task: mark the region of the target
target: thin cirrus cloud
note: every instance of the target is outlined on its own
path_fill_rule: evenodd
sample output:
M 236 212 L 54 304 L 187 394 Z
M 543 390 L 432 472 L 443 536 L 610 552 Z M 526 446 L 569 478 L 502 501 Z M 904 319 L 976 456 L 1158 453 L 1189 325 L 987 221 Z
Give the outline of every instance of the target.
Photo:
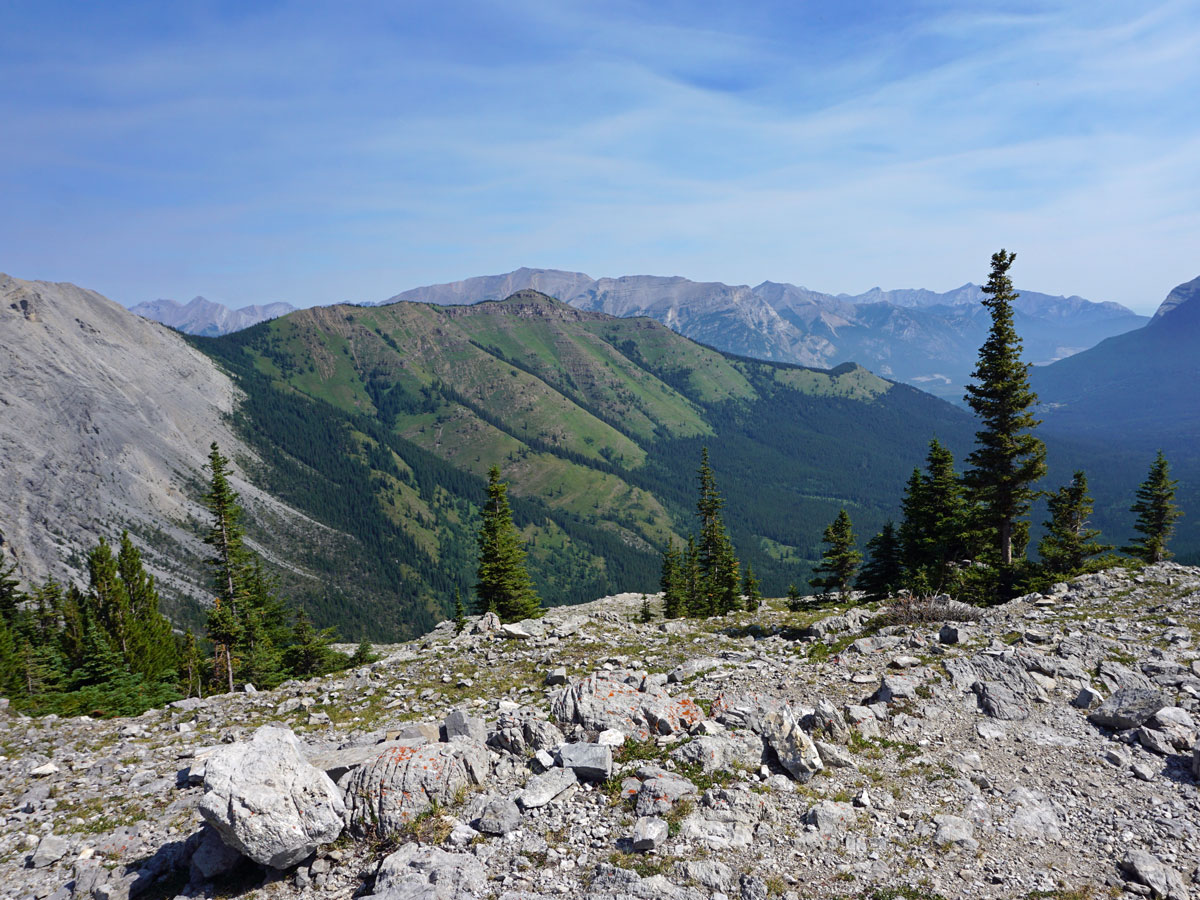
M 1200 115 L 1200 18 L 1194 4 L 1017 3 L 968 8 L 956 3 L 819 4 L 521 3 L 357 6 L 338 10 L 307 3 L 149 5 L 21 4 L 0 15 L 0 110 L 14 139 L 0 143 L 0 184 L 9 214 L 0 225 L 0 267 L 26 277 L 74 280 L 128 302 L 205 292 L 243 303 L 288 299 L 297 305 L 385 297 L 414 285 L 539 264 L 605 275 L 653 273 L 732 282 L 791 281 L 834 293 L 880 286 L 947 288 L 985 276 L 987 256 L 1001 245 L 1019 250 L 1018 282 L 1039 290 L 1117 300 L 1147 311 L 1177 282 L 1192 278 L 1200 226 Z

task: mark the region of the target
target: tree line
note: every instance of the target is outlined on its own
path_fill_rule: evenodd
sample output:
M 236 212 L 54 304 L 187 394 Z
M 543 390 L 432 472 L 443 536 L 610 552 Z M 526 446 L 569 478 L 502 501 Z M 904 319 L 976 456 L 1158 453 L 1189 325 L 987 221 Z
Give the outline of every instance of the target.
M 855 587 L 870 600 L 881 600 L 902 591 L 919 596 L 950 593 L 973 603 L 996 602 L 1123 561 L 1089 524 L 1093 506 L 1085 472 L 1076 470 L 1070 483 L 1052 491 L 1036 491 L 1035 485 L 1046 473 L 1046 448 L 1034 432 L 1040 423 L 1033 413 L 1038 398 L 1029 385 L 1030 365 L 1021 360 L 1022 343 L 1014 325 L 1013 302 L 1017 297 L 1008 274 L 1016 255 L 1002 250 L 994 255 L 983 302 L 991 315 L 991 325 L 965 398 L 979 421 L 975 449 L 968 455 L 966 472 L 958 473 L 952 452 L 936 438 L 930 441 L 924 469 L 915 468 L 904 487 L 899 526 L 889 520 L 859 551 L 849 512 L 843 507 L 823 533 L 824 553 L 809 584 L 824 595 L 846 599 Z M 662 556 L 662 610 L 665 617 L 722 615 L 742 607 L 756 608 L 760 599 L 757 583 L 748 566 L 739 591 L 738 562 L 721 520 L 721 502 L 705 448 L 698 473 L 700 538 L 689 537 L 682 550 L 671 543 Z M 1136 536 L 1122 551 L 1149 564 L 1169 558 L 1168 542 L 1180 513 L 1174 502 L 1177 482 L 1170 478 L 1169 463 L 1160 450 L 1135 495 Z M 1026 557 L 1031 533 L 1028 513 L 1038 496 L 1046 498 L 1049 516 L 1035 562 Z M 801 590 L 794 584 L 788 588 L 789 603 L 795 610 L 804 602 Z
M 261 560 L 245 543 L 240 500 L 228 482 L 228 462 L 214 442 L 208 458 L 208 489 L 203 499 L 211 517 L 205 539 L 214 598 L 203 634 L 177 633 L 160 610 L 161 599 L 154 577 L 146 572 L 140 551 L 125 531 L 115 549 L 103 536 L 87 556 L 87 586 L 64 585 L 51 578 L 27 591 L 21 589 L 14 562 L 0 569 L 0 691 L 14 710 L 36 714 L 112 716 L 131 715 L 186 697 L 233 690 L 248 683 L 271 688 L 289 678 L 308 678 L 371 659 L 369 646 L 364 643 L 352 658 L 332 650 L 333 630 L 317 630 L 303 611 L 294 609 L 278 596 Z
M 1046 448 L 1034 432 L 1039 423 L 1032 412 L 1038 400 L 1029 383 L 1030 364 L 1021 361 L 1022 342 L 1014 326 L 1012 303 L 1017 297 L 1008 274 L 1016 253 L 994 253 L 983 303 L 991 315 L 991 325 L 965 398 L 981 424 L 964 473 L 957 473 L 952 453 L 935 438 L 930 442 L 924 470 L 913 469 L 901 503 L 902 518 L 898 527 L 890 521 L 866 543 L 866 562 L 856 548 L 848 512 L 843 509 L 824 534 L 825 553 L 812 586 L 845 598 L 853 585 L 866 593 L 867 599 L 883 599 L 903 589 L 915 595 L 950 593 L 975 603 L 1002 600 L 1120 562 L 1090 523 L 1093 506 L 1085 471 L 1075 471 L 1071 482 L 1052 491 L 1037 491 L 1034 486 L 1046 474 Z M 1145 481 L 1137 489 L 1134 505 L 1136 537 L 1121 550 L 1134 558 L 1150 564 L 1169 558 L 1168 542 L 1180 513 L 1174 502 L 1177 482 L 1170 478 L 1168 461 L 1159 450 Z M 1045 496 L 1049 515 L 1035 562 L 1027 558 L 1032 501 Z

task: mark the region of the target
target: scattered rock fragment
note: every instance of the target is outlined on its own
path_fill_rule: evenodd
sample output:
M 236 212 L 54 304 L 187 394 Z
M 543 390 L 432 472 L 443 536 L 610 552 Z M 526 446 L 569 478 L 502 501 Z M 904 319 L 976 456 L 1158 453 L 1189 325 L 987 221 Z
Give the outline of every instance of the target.
M 650 816 L 643 816 L 638 819 L 635 824 L 632 837 L 633 850 L 641 852 L 646 852 L 658 849 L 666 842 L 669 832 L 668 822 L 658 817 Z
M 578 779 L 572 769 L 553 768 L 530 779 L 515 801 L 522 810 L 536 809 L 563 798 L 578 787 Z
M 1088 717 L 1093 724 L 1115 730 L 1123 730 L 1137 728 L 1144 724 L 1160 710 L 1169 705 L 1167 699 L 1157 690 L 1138 687 L 1121 687 L 1097 707 Z
M 299 742 L 289 729 L 262 725 L 249 741 L 234 743 L 214 752 L 206 762 L 204 794 L 199 806 L 200 813 L 228 845 L 259 864 L 278 869 L 290 868 L 315 851 L 319 845 L 333 841 L 342 832 L 345 807 L 342 796 L 328 776 L 303 759 Z
M 1152 897 L 1162 900 L 1189 900 L 1190 895 L 1179 873 L 1147 851 L 1134 849 L 1128 851 L 1120 863 L 1120 869 L 1127 878 L 1150 889 Z
M 478 830 L 486 834 L 499 835 L 509 834 L 521 826 L 521 811 L 513 800 L 505 797 L 492 800 L 486 807 L 478 822 Z

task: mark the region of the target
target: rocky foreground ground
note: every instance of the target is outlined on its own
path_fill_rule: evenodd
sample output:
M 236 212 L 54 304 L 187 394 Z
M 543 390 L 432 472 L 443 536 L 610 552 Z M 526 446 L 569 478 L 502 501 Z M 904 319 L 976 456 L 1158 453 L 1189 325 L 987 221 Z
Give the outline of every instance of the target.
M 512 627 L 479 618 L 457 637 L 450 622 L 372 665 L 314 682 L 181 702 L 132 720 L 0 718 L 0 897 L 114 900 L 142 897 L 509 898 L 1021 897 L 1200 896 L 1200 805 L 1196 719 L 1200 714 L 1200 571 L 1167 563 L 1133 573 L 1113 569 L 979 613 L 950 603 L 895 608 L 890 621 L 867 608 L 789 614 L 776 604 L 719 620 L 635 623 L 641 596 L 625 595 L 549 612 L 544 619 Z

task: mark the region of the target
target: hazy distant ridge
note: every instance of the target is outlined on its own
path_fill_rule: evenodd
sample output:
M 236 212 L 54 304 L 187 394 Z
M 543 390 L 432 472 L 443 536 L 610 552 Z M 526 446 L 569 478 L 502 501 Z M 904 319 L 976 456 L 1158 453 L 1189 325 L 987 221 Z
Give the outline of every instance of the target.
M 263 321 L 279 317 L 295 310 L 290 303 L 280 301 L 262 305 L 249 305 L 236 310 L 198 295 L 186 304 L 170 299 L 160 299 L 139 304 L 130 309 L 133 313 L 169 326 L 185 333 L 203 336 L 217 336 L 241 330 Z
M 375 306 L 404 301 L 443 304 L 464 304 L 501 299 L 520 289 L 534 288 L 579 308 L 625 317 L 648 316 L 689 337 L 730 352 L 766 359 L 824 367 L 855 361 L 879 373 L 958 400 L 987 330 L 980 287 L 970 283 L 943 293 L 923 289 L 883 290 L 877 287 L 858 295 L 833 295 L 790 284 L 766 281 L 756 286 L 695 282 L 685 278 L 641 275 L 594 279 L 580 272 L 522 268 L 509 273 L 407 290 Z M 1023 291 L 1015 305 L 1027 358 L 1039 364 L 1063 358 L 1149 321 L 1120 304 Z

